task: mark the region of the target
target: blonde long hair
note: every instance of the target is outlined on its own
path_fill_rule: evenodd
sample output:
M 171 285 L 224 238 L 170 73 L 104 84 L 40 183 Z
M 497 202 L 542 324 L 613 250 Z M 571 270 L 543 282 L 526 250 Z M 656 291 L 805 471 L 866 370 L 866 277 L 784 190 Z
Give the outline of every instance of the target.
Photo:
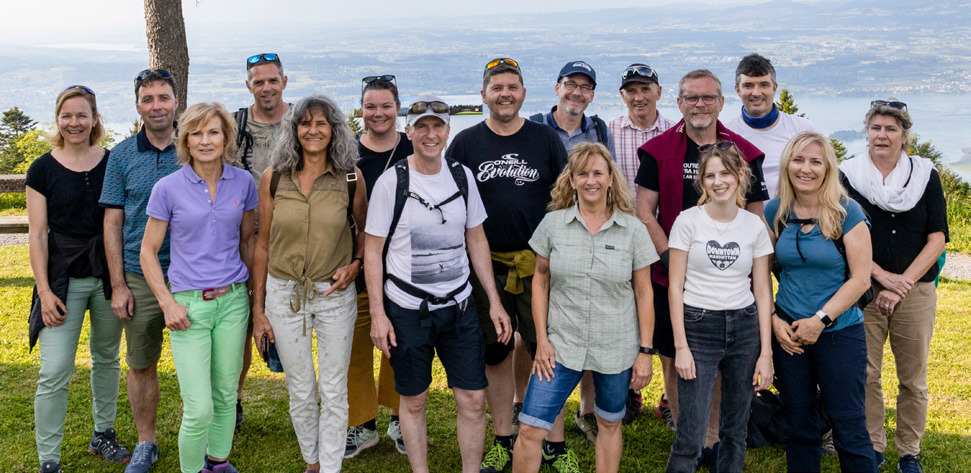
M 818 192 L 820 205 L 818 222 L 821 231 L 825 237 L 831 240 L 836 240 L 842 236 L 842 224 L 847 214 L 842 202 L 849 197 L 839 181 L 838 162 L 834 150 L 829 140 L 820 133 L 812 131 L 803 131 L 794 136 L 787 144 L 783 150 L 780 162 L 780 173 L 778 189 L 779 207 L 773 222 L 773 229 L 777 234 L 786 225 L 786 221 L 792 213 L 792 208 L 796 197 L 789 176 L 788 167 L 792 159 L 806 148 L 810 144 L 815 143 L 819 145 L 823 151 L 824 160 L 826 169 L 821 186 Z
M 740 208 L 745 208 L 747 194 L 751 185 L 751 180 L 748 170 L 748 165 L 740 155 L 737 147 L 733 142 L 730 148 L 723 150 L 713 147 L 708 152 L 700 153 L 698 173 L 694 182 L 694 186 L 699 193 L 698 207 L 711 201 L 711 197 L 704 185 L 704 177 L 711 159 L 716 157 L 720 159 L 724 168 L 736 179 L 737 185 L 735 191 L 735 203 Z
M 608 172 L 612 182 L 607 192 L 607 206 L 610 211 L 618 210 L 627 213 L 632 213 L 634 206 L 633 196 L 622 172 L 618 165 L 614 162 L 608 149 L 602 144 L 598 143 L 584 142 L 574 146 L 569 153 L 567 166 L 563 170 L 558 178 L 551 192 L 551 201 L 548 205 L 549 210 L 559 210 L 573 206 L 576 202 L 574 191 L 571 184 L 571 176 L 578 172 L 587 168 L 591 160 L 599 157 L 607 163 Z

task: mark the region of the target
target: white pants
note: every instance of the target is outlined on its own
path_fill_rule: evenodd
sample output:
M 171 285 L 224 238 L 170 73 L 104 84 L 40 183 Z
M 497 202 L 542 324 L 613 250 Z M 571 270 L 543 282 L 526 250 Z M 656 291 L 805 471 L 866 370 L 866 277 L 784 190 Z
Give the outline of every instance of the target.
M 341 471 L 348 417 L 347 376 L 357 309 L 355 287 L 353 281 L 345 291 L 335 292 L 325 298 L 319 295 L 305 304 L 298 313 L 293 313 L 290 308 L 290 300 L 296 282 L 267 276 L 265 312 L 274 332 L 276 347 L 284 369 L 290 397 L 290 414 L 295 433 L 305 462 L 309 464 L 321 463 L 321 473 L 336 473 Z M 315 377 L 311 335 L 314 331 L 317 335 L 319 376 Z M 321 295 L 330 287 L 330 283 L 319 282 L 315 286 Z M 317 394 L 321 399 L 318 413 Z

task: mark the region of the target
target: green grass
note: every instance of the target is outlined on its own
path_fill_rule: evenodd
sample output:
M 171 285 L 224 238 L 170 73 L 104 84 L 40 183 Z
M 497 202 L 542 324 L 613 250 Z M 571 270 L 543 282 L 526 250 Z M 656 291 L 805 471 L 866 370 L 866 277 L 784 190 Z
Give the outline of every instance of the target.
M 929 367 L 930 408 L 923 448 L 928 472 L 965 472 L 971 464 L 971 369 L 971 352 L 967 348 L 971 322 L 971 283 L 944 280 L 939 288 L 938 320 Z M 33 425 L 33 399 L 39 364 L 39 352 L 28 353 L 26 317 L 32 281 L 25 246 L 0 247 L 0 369 L 0 445 L 0 472 L 32 472 L 37 470 Z M 299 472 L 304 468 L 288 416 L 287 392 L 282 375 L 271 374 L 257 358 L 247 381 L 245 401 L 247 423 L 235 438 L 231 460 L 243 472 Z M 85 452 L 91 431 L 89 368 L 90 364 L 86 342 L 88 334 L 84 328 L 72 384 L 61 462 L 67 472 L 121 472 L 120 466 L 106 464 Z M 455 407 L 438 364 L 428 406 L 430 471 L 460 471 L 460 459 L 455 435 Z M 630 426 L 624 428 L 625 448 L 621 472 L 662 472 L 673 436 L 654 415 L 644 413 Z M 155 472 L 178 471 L 177 438 L 181 414 L 177 381 L 166 342 L 160 367 L 161 399 L 157 432 L 161 453 Z M 408 472 L 407 458 L 395 452 L 391 442 L 383 437 L 377 446 L 344 463 L 345 472 Z M 746 471 L 773 472 L 785 470 L 784 452 L 779 446 L 747 450 Z M 136 437 L 123 381 L 116 425 L 121 442 L 131 448 Z M 887 431 L 895 427 L 896 386 L 892 354 L 885 355 L 884 390 L 887 401 Z M 568 425 L 567 442 L 578 454 L 584 471 L 593 471 L 594 451 L 579 432 Z M 660 368 L 655 365 L 655 381 L 644 391 L 649 408 L 661 393 Z M 836 457 L 823 458 L 824 472 L 839 471 Z M 382 408 L 378 423 L 382 436 L 388 420 L 388 411 Z M 573 416 L 578 404 L 575 396 L 568 402 L 568 414 Z M 892 433 L 886 457 L 896 457 Z M 122 360 L 122 377 L 128 371 Z
M 26 208 L 25 193 L 21 192 L 19 193 L 0 193 L 0 216 L 13 215 L 26 215 Z
M 950 251 L 958 251 L 967 254 L 971 254 L 971 202 L 954 199 L 948 200 L 948 221 L 950 242 L 947 243 L 946 248 Z

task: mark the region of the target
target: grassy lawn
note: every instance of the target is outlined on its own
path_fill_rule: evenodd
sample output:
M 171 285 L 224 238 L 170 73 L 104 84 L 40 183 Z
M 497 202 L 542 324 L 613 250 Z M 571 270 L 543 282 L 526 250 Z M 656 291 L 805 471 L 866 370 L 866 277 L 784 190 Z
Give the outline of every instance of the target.
M 26 208 L 25 193 L 21 192 L 19 193 L 0 193 L 0 216 L 11 215 L 26 215 Z
M 971 405 L 971 354 L 968 349 L 968 334 L 971 330 L 971 283 L 944 281 L 938 290 L 939 306 L 937 329 L 932 346 L 929 382 L 932 398 L 923 449 L 928 472 L 966 472 L 971 461 Z M 0 437 L 5 448 L 0 453 L 0 472 L 37 472 L 33 424 L 33 400 L 39 364 L 39 352 L 27 353 L 27 316 L 32 280 L 25 246 L 0 247 L 0 346 L 0 413 Z M 282 375 L 270 374 L 257 357 L 248 379 L 244 403 L 247 421 L 235 439 L 231 461 L 244 472 L 301 472 L 304 467 L 288 416 L 287 392 Z M 89 368 L 90 360 L 86 346 L 87 331 L 85 327 L 72 385 L 62 453 L 62 466 L 69 472 L 121 472 L 122 467 L 106 464 L 85 452 L 91 431 Z M 454 433 L 455 407 L 438 365 L 429 405 L 429 455 L 432 471 L 460 471 L 460 457 Z M 630 426 L 624 427 L 625 449 L 621 472 L 662 472 L 673 437 L 660 420 L 645 412 Z M 162 455 L 154 471 L 178 471 L 177 440 L 181 413 L 177 381 L 166 342 L 160 369 L 162 392 L 157 432 Z M 386 437 L 375 447 L 344 463 L 344 472 L 408 472 L 407 458 L 396 453 L 390 441 Z M 746 471 L 785 471 L 784 453 L 779 446 L 747 451 Z M 123 380 L 116 425 L 121 443 L 132 448 L 136 436 Z M 884 381 L 888 430 L 895 426 L 896 385 L 891 355 L 887 349 Z M 567 443 L 579 454 L 584 471 L 593 471 L 594 449 L 577 430 L 568 426 Z M 644 392 L 649 408 L 660 395 L 660 367 L 655 365 L 655 380 Z M 824 457 L 823 472 L 839 471 L 836 457 Z M 377 423 L 382 436 L 388 420 L 388 410 L 382 409 Z M 572 416 L 577 408 L 576 396 L 568 403 L 568 414 Z M 891 434 L 887 457 L 894 458 L 896 453 Z M 122 377 L 128 371 L 122 360 Z

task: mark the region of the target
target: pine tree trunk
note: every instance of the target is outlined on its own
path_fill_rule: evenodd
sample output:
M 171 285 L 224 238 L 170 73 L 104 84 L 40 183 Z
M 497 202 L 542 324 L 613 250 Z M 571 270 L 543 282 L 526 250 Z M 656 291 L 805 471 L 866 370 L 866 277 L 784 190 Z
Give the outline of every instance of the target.
M 147 40 L 150 60 L 149 67 L 153 69 L 164 69 L 173 74 L 176 86 L 175 92 L 179 100 L 179 104 L 176 113 L 177 118 L 186 107 L 189 60 L 183 13 L 180 0 L 145 0 L 145 13 Z

